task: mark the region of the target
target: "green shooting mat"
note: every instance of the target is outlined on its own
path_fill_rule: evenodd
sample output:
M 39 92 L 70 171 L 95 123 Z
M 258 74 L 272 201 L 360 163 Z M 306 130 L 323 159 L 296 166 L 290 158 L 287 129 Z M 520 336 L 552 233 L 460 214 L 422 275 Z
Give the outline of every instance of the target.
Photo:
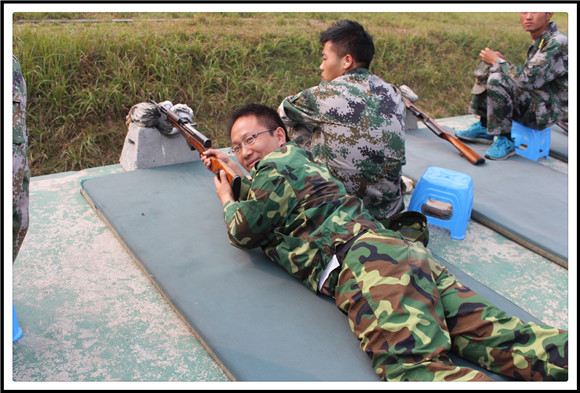
M 558 126 L 555 125 L 551 127 L 551 142 L 549 154 L 550 156 L 568 163 L 568 157 L 569 153 L 568 148 L 568 133 Z
M 484 164 L 475 166 L 463 157 L 455 147 L 436 135 L 419 122 L 419 128 L 406 131 L 406 156 L 407 162 L 403 169 L 404 174 L 415 181 L 419 180 L 428 167 L 441 167 L 470 175 L 473 180 L 474 194 L 472 218 L 545 257 L 565 267 L 568 265 L 568 175 L 541 163 L 517 155 L 501 161 L 486 160 Z M 472 122 L 472 116 L 435 120 L 451 135 L 455 136 L 455 130 L 466 129 Z M 557 156 L 568 158 L 567 136 L 558 129 L 553 129 L 551 147 L 557 150 Z M 468 147 L 483 157 L 490 145 L 466 143 Z M 551 156 L 548 160 L 557 160 Z
M 369 357 L 360 350 L 358 341 L 350 330 L 347 319 L 328 298 L 314 294 L 263 255 L 261 250 L 243 251 L 230 245 L 226 233 L 221 204 L 215 193 L 212 175 L 199 161 L 189 163 L 134 171 L 86 179 L 82 182 L 81 193 L 109 226 L 146 274 L 209 352 L 232 379 L 243 381 L 377 381 Z M 516 305 L 442 260 L 461 281 L 510 314 L 527 321 L 539 321 Z M 462 359 L 451 355 L 457 365 L 469 364 Z M 496 380 L 506 380 L 503 376 L 487 372 Z

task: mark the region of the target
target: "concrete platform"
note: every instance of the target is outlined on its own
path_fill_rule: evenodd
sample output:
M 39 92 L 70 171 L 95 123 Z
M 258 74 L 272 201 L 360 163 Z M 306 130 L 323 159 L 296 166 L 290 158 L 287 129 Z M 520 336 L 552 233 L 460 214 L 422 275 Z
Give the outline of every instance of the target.
M 13 270 L 13 289 L 14 303 L 23 335 L 13 346 L 10 376 L 17 382 L 124 381 L 182 381 L 229 381 L 226 376 L 135 263 L 118 240 L 81 195 L 79 186 L 82 179 L 119 172 L 123 169 L 116 165 L 83 171 L 33 178 L 31 184 L 31 217 L 30 228 Z M 35 385 L 26 387 L 35 389 Z
M 209 388 L 228 387 L 214 382 L 227 382 L 228 378 L 133 260 L 117 239 L 80 194 L 80 182 L 86 178 L 122 172 L 120 164 L 80 171 L 33 178 L 31 184 L 30 229 L 11 273 L 5 265 L 5 343 L 9 343 L 8 315 L 11 289 L 23 337 L 12 345 L 12 351 L 4 351 L 7 387 L 22 389 L 48 388 L 54 386 L 48 382 L 197 382 L 192 388 L 203 388 L 202 382 L 212 382 Z M 576 332 L 576 294 L 575 279 L 575 267 L 570 271 L 517 244 L 472 220 L 467 229 L 465 240 L 450 240 L 448 230 L 431 226 L 430 249 L 471 276 L 512 301 L 545 323 Z M 567 164 L 548 160 L 545 165 L 557 166 L 558 170 L 567 171 Z M 165 389 L 182 385 L 162 385 Z

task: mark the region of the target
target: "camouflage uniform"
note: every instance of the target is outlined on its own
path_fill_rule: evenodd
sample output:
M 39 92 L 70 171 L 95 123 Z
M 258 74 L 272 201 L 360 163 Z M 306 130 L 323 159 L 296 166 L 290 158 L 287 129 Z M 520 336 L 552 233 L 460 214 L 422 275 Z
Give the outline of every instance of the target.
M 534 129 L 543 129 L 567 117 L 568 109 L 568 38 L 558 30 L 555 22 L 551 22 L 546 30 L 532 45 L 528 51 L 527 60 L 523 66 L 515 66 L 500 58 L 479 77 L 487 81 L 487 88 L 483 93 L 473 95 L 469 112 L 487 118 L 487 133 L 493 135 L 510 134 L 512 119 Z
M 289 128 L 290 137 L 326 164 L 334 176 L 344 184 L 348 192 L 362 199 L 365 205 L 374 217 L 380 220 L 386 219 L 404 210 L 402 174 L 402 167 L 405 163 L 405 138 L 404 131 L 405 105 L 399 90 L 363 68 L 357 68 L 329 82 L 325 81 L 294 96 L 287 97 L 280 106 L 280 114 L 282 119 Z
M 361 349 L 371 357 L 373 368 L 381 378 L 389 381 L 410 380 L 489 380 L 485 374 L 466 367 L 455 367 L 445 353 L 451 351 L 486 368 L 520 379 L 567 379 L 567 332 L 544 325 L 522 323 L 519 319 L 510 317 L 455 280 L 419 242 L 408 243 L 399 233 L 386 229 L 364 209 L 360 199 L 348 195 L 343 185 L 331 176 L 327 168 L 312 161 L 311 155 L 291 142 L 261 159 L 251 171 L 251 187 L 239 202 L 227 202 L 224 206 L 224 215 L 231 243 L 244 250 L 260 246 L 268 257 L 314 292 L 318 292 L 320 275 L 335 254 L 341 265 L 330 273 L 328 287 L 334 295 L 337 307 L 347 314 L 351 328 L 360 341 Z
M 19 61 L 13 55 L 13 262 L 14 262 L 28 229 L 29 217 L 29 185 L 30 177 L 28 165 L 28 137 L 25 119 L 25 115 L 27 96 L 26 84 L 24 79 Z

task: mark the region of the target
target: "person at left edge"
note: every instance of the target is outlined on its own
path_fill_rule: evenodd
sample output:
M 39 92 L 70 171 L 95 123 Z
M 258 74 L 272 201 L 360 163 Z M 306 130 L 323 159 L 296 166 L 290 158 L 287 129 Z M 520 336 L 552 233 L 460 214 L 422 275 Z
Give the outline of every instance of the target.
M 17 58 L 13 55 L 13 147 L 12 151 L 13 161 L 13 173 L 12 177 L 13 191 L 13 263 L 14 263 L 27 233 L 29 225 L 29 188 L 30 176 L 28 160 L 28 135 L 26 123 L 27 87 L 22 73 L 22 69 L 20 63 Z

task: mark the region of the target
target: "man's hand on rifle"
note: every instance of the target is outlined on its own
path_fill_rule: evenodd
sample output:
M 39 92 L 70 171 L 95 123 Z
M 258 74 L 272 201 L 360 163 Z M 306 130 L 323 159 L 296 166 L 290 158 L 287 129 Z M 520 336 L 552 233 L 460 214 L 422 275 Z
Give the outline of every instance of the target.
M 228 166 L 231 170 L 241 177 L 244 176 L 243 172 L 234 160 L 230 158 L 227 154 L 220 150 L 212 149 L 214 148 L 210 148 L 201 153 L 200 156 L 202 161 L 207 168 L 210 169 L 211 165 L 210 157 L 212 156 L 220 160 L 223 164 Z
M 214 176 L 214 184 L 216 188 L 216 192 L 218 197 L 224 206 L 228 201 L 235 201 L 234 196 L 233 190 L 231 186 L 226 177 L 225 171 L 221 170 L 219 172 L 219 178 Z
M 207 168 L 211 170 L 211 160 L 216 158 L 220 160 L 224 166 L 226 166 L 241 177 L 244 175 L 240 167 L 227 154 L 220 150 L 209 148 L 200 154 L 201 160 Z M 223 205 L 230 200 L 235 202 L 234 193 L 232 187 L 228 181 L 224 170 L 220 170 L 218 174 L 214 179 L 214 183 L 216 188 L 216 192 Z

